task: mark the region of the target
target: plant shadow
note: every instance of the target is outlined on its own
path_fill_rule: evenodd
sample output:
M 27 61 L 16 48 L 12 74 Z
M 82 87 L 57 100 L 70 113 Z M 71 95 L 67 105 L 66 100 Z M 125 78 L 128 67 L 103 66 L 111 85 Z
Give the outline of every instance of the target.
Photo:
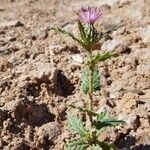
M 71 81 L 64 75 L 62 70 L 57 70 L 57 72 L 55 74 L 54 78 L 54 82 L 53 89 L 52 89 L 54 93 L 58 94 L 60 96 L 66 97 L 70 95 L 72 95 L 73 92 L 75 88 L 73 83 L 71 83 Z
M 120 141 L 117 146 L 119 150 L 150 150 L 150 145 L 148 144 L 142 144 L 136 145 L 137 141 L 137 139 L 135 137 L 131 136 L 127 136 L 122 139 Z

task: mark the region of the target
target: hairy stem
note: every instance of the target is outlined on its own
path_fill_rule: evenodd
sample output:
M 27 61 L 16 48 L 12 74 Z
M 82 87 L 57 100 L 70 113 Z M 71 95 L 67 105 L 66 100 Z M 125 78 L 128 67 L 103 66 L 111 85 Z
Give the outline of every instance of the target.
M 93 111 L 93 68 L 90 68 L 89 77 L 89 110 L 92 111 Z M 91 123 L 92 126 L 93 124 L 93 117 L 90 113 L 89 115 Z
M 89 97 L 88 106 L 88 110 L 92 112 L 93 110 L 93 76 L 94 68 L 91 64 L 91 66 L 89 66 L 89 92 L 88 93 Z M 94 126 L 93 125 L 93 117 L 91 113 L 86 114 L 88 115 L 90 123 L 90 127 Z M 92 57 L 92 53 L 93 52 L 89 51 L 89 58 L 91 62 Z

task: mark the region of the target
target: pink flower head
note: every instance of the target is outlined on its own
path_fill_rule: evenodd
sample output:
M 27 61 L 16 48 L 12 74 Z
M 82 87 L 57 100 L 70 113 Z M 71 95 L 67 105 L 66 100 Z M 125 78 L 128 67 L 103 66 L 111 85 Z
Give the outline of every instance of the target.
M 101 17 L 102 13 L 101 11 L 96 8 L 98 7 L 88 7 L 90 6 L 84 8 L 83 6 L 77 13 L 77 14 L 79 17 L 80 21 L 82 21 L 88 24 L 92 25 Z

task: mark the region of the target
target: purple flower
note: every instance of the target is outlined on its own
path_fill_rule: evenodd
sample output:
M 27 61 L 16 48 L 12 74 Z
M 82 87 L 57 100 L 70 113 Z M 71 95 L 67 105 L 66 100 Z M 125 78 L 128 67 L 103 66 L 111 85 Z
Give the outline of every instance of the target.
M 82 7 L 77 13 L 77 14 L 79 17 L 80 21 L 82 21 L 88 24 L 92 25 L 101 17 L 102 13 L 101 11 L 96 8 L 98 7 L 91 7 L 87 6 L 89 7 Z

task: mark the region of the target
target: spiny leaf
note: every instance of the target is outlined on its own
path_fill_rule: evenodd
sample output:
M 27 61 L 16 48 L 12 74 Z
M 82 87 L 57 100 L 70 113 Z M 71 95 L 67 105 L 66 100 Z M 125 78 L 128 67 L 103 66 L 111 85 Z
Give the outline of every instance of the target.
M 100 77 L 99 70 L 97 69 L 95 69 L 93 75 L 93 91 L 95 92 L 100 90 Z
M 87 67 L 83 70 L 82 79 L 82 83 L 81 87 L 82 85 L 82 89 L 85 95 L 86 94 L 87 94 L 89 90 L 89 70 L 90 72 L 89 67 Z M 95 92 L 100 90 L 100 77 L 99 70 L 97 69 L 95 69 L 93 73 L 93 91 Z
M 69 118 L 69 122 L 70 128 L 72 128 L 76 133 L 80 134 L 81 137 L 85 137 L 87 134 L 88 133 L 84 126 L 84 124 L 81 120 L 74 116 L 70 117 Z
M 106 128 L 100 128 L 102 129 L 98 129 L 96 133 L 96 136 L 99 137 L 105 130 L 106 132 Z
M 93 116 L 97 116 L 97 114 L 95 112 L 91 111 L 86 108 L 85 108 L 79 106 L 75 106 L 74 104 L 70 104 L 65 106 L 70 107 L 71 107 L 75 109 L 78 109 L 79 111 L 86 112 L 89 114 L 91 114 Z
M 78 43 L 84 47 L 84 43 L 79 39 L 75 37 L 72 33 L 57 27 L 55 28 L 50 28 L 53 30 L 58 31 L 70 37 L 74 40 L 78 42 Z
M 108 35 L 114 31 L 115 31 L 120 28 L 124 26 L 123 24 L 122 24 L 118 26 L 114 26 L 110 28 L 106 31 L 104 33 L 102 32 L 99 37 L 98 37 L 96 42 L 95 43 L 99 42 L 103 37 L 107 37 Z
M 105 52 L 107 53 L 99 54 L 99 53 L 93 58 L 92 63 L 94 65 L 98 63 L 100 61 L 104 61 L 111 58 L 112 57 L 116 57 L 119 55 L 117 53 Z
M 92 145 L 92 150 L 102 150 L 102 148 L 97 144 L 93 146 Z
M 80 35 L 83 41 L 87 40 L 86 39 L 86 34 L 84 28 L 84 27 L 80 21 L 79 19 L 78 21 L 78 26 L 80 33 Z
M 113 144 L 109 144 L 105 142 L 100 142 L 99 144 L 101 148 L 102 146 L 102 150 L 117 150 L 115 146 Z
M 104 32 L 103 36 L 104 34 L 104 36 L 113 32 L 114 31 L 115 31 L 124 26 L 124 24 L 119 24 L 121 25 L 114 25 L 111 27 L 106 27 L 106 30 L 108 31 Z
M 106 112 L 101 112 L 101 113 L 97 115 L 96 120 L 96 127 L 98 130 L 102 128 L 104 128 L 110 126 L 116 126 L 120 124 L 123 124 L 124 122 L 125 121 L 114 119 L 116 118 L 110 118 L 108 113 L 105 111 Z
M 87 149 L 89 145 L 87 143 L 81 139 L 76 139 L 78 140 L 73 140 L 68 142 L 66 146 L 67 146 L 67 150 L 86 150 Z
M 83 70 L 82 77 L 82 82 L 81 86 L 84 94 L 87 94 L 89 90 L 89 68 L 87 67 Z
M 100 121 L 106 119 L 109 117 L 107 111 L 103 111 L 105 112 L 101 112 L 101 113 L 97 115 L 97 119 L 95 120 Z

